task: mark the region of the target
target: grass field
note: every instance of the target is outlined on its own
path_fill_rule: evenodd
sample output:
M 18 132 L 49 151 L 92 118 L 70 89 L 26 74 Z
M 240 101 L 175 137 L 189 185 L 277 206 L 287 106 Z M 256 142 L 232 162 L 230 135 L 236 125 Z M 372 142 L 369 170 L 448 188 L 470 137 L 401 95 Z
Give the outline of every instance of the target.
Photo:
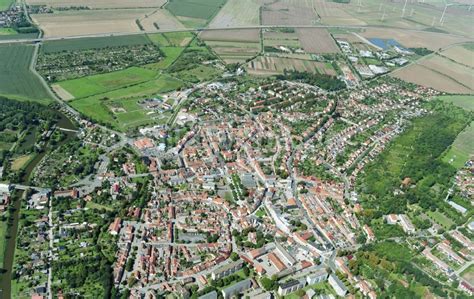
M 474 122 L 463 131 L 459 134 L 453 144 L 448 150 L 444 157 L 443 156 L 443 161 L 451 164 L 457 168 L 461 168 L 471 155 L 474 155 Z M 452 95 L 454 96 L 441 96 L 437 98 L 441 100 L 447 102 L 452 103 L 457 106 L 465 109 L 469 111 L 474 111 L 474 96 L 470 95 L 471 96 Z
M 81 113 L 98 122 L 108 124 L 118 130 L 125 131 L 146 124 L 166 122 L 168 116 L 164 115 L 157 115 L 153 113 L 149 113 L 137 104 L 138 101 L 144 98 L 177 89 L 183 85 L 181 81 L 165 75 L 155 79 L 131 86 L 115 90 L 99 95 L 79 99 L 71 101 L 70 104 Z M 113 112 L 112 107 L 121 107 L 124 111 L 119 112 Z
M 446 229 L 449 229 L 454 223 L 451 219 L 447 217 L 438 211 L 427 211 L 426 214 L 435 222 L 442 226 Z
M 166 7 L 171 13 L 177 16 L 184 17 L 199 19 L 208 20 L 216 14 L 224 4 L 226 0 L 170 0 Z
M 122 46 L 129 46 L 142 45 L 151 43 L 151 42 L 146 35 L 131 35 L 127 36 L 115 36 L 105 37 L 87 38 L 73 39 L 63 40 L 47 41 L 43 43 L 42 47 L 42 51 L 46 53 L 51 53 L 64 51 L 83 50 L 99 48 L 115 47 Z
M 472 122 L 466 129 L 459 134 L 443 158 L 443 162 L 444 161 L 452 165 L 457 168 L 461 168 L 470 157 L 470 156 L 474 155 L 474 122 Z
M 12 163 L 11 168 L 13 171 L 17 171 L 21 169 L 29 162 L 33 155 L 24 155 L 16 158 Z
M 41 101 L 45 103 L 49 102 L 50 98 L 45 88 L 38 77 L 33 74 L 29 69 L 34 50 L 33 46 L 17 44 L 19 45 L 8 45 L 0 46 L 0 94 L 13 98 L 27 100 L 25 99 Z
M 2 268 L 3 266 L 3 262 L 6 245 L 6 238 L 7 230 L 8 224 L 7 226 L 7 221 L 0 221 L 0 264 Z
M 461 273 L 461 276 L 465 279 L 471 284 L 474 284 L 474 265 L 470 265 L 468 268 Z
M 18 33 L 14 30 L 15 29 L 10 28 L 0 28 L 0 35 L 14 35 Z
M 464 96 L 460 95 L 455 95 L 451 96 L 441 96 L 437 98 L 443 101 L 452 103 L 457 106 L 465 109 L 470 111 L 474 111 L 474 96 L 472 95 L 468 95 Z
M 194 37 L 192 33 L 188 32 L 173 32 L 171 33 L 165 33 L 149 34 L 148 36 L 151 41 L 155 44 L 161 47 L 182 47 L 187 46 L 192 39 Z
M 165 58 L 156 63 L 151 64 L 143 66 L 146 68 L 156 70 L 163 70 L 168 68 L 179 56 L 183 51 L 185 49 L 182 47 L 163 47 L 159 49 L 164 53 L 165 57 Z
M 0 0 L 0 11 L 3 11 L 8 9 L 13 2 L 13 0 Z
M 157 75 L 154 71 L 142 68 L 132 67 L 127 69 L 110 73 L 97 75 L 71 80 L 61 82 L 57 83 L 76 98 L 81 98 L 103 93 L 139 83 L 152 80 Z

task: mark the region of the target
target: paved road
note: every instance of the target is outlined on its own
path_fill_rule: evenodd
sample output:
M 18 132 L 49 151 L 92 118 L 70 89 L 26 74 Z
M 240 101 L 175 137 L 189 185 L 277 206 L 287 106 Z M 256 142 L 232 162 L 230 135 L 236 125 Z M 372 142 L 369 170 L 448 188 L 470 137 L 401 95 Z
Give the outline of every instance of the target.
M 204 28 L 182 29 L 156 30 L 151 30 L 135 32 L 117 32 L 94 34 L 89 34 L 73 36 L 43 37 L 32 39 L 13 39 L 1 40 L 0 44 L 25 43 L 30 43 L 32 42 L 37 43 L 46 41 L 69 40 L 85 38 L 98 37 L 121 36 L 138 35 L 160 33 L 183 32 L 206 31 L 240 29 L 261 29 L 284 28 L 340 28 L 353 29 L 376 28 L 380 28 L 380 26 L 368 25 L 292 25 L 256 25 L 252 26 L 238 26 L 226 27 Z M 393 26 L 386 26 L 387 29 L 400 29 L 412 32 L 426 32 L 426 31 Z M 460 37 L 467 37 L 465 36 L 449 33 L 439 33 L 447 36 Z

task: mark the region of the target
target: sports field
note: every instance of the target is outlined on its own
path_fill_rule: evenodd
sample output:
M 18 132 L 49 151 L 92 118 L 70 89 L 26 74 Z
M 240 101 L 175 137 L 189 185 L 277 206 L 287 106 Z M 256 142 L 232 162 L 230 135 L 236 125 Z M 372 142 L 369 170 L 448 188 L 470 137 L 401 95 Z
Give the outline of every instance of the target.
M 147 69 L 136 67 L 132 67 L 127 69 L 115 72 L 105 74 L 101 74 L 72 80 L 64 81 L 58 83 L 61 87 L 71 94 L 76 98 L 81 98 L 98 94 L 106 93 L 106 92 L 132 85 L 151 80 L 156 76 L 155 72 Z
M 51 99 L 45 88 L 42 84 L 39 78 L 32 73 L 29 68 L 34 51 L 34 47 L 29 45 L 18 45 L 8 45 L 0 46 L 0 94 L 14 98 L 21 99 L 37 100 L 43 102 L 47 102 Z

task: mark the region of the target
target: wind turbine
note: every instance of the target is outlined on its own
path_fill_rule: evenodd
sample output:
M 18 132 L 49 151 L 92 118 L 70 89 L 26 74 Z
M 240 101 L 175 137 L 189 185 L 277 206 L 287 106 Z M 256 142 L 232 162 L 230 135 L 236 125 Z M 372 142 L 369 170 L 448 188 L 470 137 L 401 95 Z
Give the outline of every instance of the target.
M 442 26 L 444 23 L 444 19 L 446 11 L 449 5 L 450 6 L 453 4 L 445 4 L 445 7 L 440 19 L 440 21 L 439 21 Z
M 405 0 L 405 1 L 402 11 L 402 17 L 401 15 L 402 19 L 404 17 L 407 4 L 407 1 L 409 0 Z

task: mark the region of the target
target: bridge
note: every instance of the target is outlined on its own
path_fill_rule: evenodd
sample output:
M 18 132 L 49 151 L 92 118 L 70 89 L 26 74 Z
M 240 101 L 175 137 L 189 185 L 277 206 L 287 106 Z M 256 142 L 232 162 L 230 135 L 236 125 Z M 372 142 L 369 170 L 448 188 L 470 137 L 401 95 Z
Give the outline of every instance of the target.
M 31 189 L 40 192 L 51 192 L 51 189 L 47 188 L 38 187 L 34 186 L 23 185 L 19 184 L 11 184 L 12 188 L 19 190 L 26 190 Z
M 66 129 L 67 128 L 58 127 L 59 130 L 67 132 L 79 133 L 79 132 L 78 130 Z

